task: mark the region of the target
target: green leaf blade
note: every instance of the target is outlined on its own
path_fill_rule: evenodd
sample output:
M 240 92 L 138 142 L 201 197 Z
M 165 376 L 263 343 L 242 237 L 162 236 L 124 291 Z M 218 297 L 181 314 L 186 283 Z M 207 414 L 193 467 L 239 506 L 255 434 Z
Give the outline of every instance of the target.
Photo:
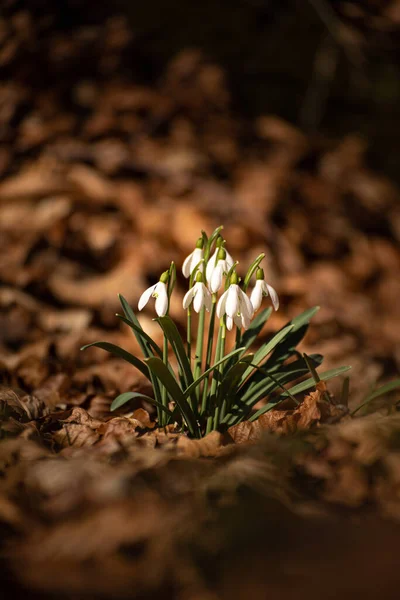
M 138 398 L 142 399 L 151 404 L 156 406 L 165 412 L 170 416 L 172 416 L 172 412 L 168 408 L 164 406 L 159 402 L 152 398 L 144 394 L 137 392 L 130 391 L 122 393 L 114 399 L 110 407 L 110 411 L 114 411 L 121 407 L 129 401 L 133 399 Z
M 167 390 L 170 397 L 177 405 L 186 423 L 191 434 L 196 437 L 200 437 L 200 431 L 194 414 L 178 383 L 162 360 L 157 357 L 151 357 L 146 359 L 146 363 L 151 371 L 161 382 Z
M 107 342 L 93 342 L 82 347 L 81 350 L 84 350 L 90 347 L 97 347 L 102 349 L 108 352 L 117 357 L 122 359 L 136 367 L 147 379 L 151 380 L 150 377 L 148 368 L 146 364 L 142 361 L 125 350 L 114 344 Z

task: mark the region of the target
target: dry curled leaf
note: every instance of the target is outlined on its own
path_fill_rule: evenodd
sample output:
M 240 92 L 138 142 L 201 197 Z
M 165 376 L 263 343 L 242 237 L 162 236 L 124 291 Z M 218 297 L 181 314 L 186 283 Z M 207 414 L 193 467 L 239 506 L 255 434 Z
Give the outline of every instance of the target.
M 338 421 L 348 416 L 348 410 L 344 407 L 339 407 L 328 402 L 323 396 L 326 391 L 326 385 L 322 381 L 317 386 L 317 390 L 309 394 L 295 410 L 274 410 L 260 416 L 256 421 L 252 422 L 246 421 L 234 426 L 230 427 L 228 431 L 235 443 L 252 442 L 260 438 L 264 432 L 268 431 L 286 435 L 291 434 L 304 429 L 309 429 L 317 425 L 324 423 Z

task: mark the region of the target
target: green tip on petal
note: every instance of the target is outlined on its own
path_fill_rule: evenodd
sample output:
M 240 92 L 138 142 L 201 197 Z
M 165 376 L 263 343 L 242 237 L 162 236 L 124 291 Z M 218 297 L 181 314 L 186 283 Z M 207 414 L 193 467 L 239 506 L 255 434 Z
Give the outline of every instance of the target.
M 221 246 L 218 251 L 217 257 L 217 261 L 220 260 L 225 260 L 226 258 L 226 250 Z
M 233 271 L 230 277 L 230 283 L 231 285 L 240 283 L 239 282 L 239 278 L 236 272 L 237 271 Z
M 196 274 L 195 282 L 196 281 L 197 282 L 203 282 L 204 279 L 203 276 L 202 272 L 198 270 Z
M 203 237 L 199 237 L 196 243 L 196 248 L 201 249 L 203 249 L 204 245 L 204 241 Z
M 166 271 L 161 274 L 159 281 L 163 283 L 167 283 L 169 279 L 169 270 Z
M 259 280 L 264 280 L 264 271 L 260 266 L 257 270 L 256 275 L 256 279 Z
M 224 240 L 222 236 L 220 235 L 218 235 L 216 241 L 216 247 L 219 248 L 224 244 Z

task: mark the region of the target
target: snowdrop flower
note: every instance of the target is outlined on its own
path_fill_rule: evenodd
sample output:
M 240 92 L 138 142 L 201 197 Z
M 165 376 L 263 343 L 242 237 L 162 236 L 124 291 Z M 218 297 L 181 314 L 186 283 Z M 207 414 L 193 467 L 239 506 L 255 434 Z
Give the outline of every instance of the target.
M 183 308 L 187 309 L 193 301 L 193 308 L 198 314 L 200 310 L 204 305 L 207 311 L 210 311 L 212 302 L 211 295 L 209 291 L 205 285 L 203 281 L 203 276 L 201 272 L 198 272 L 196 276 L 196 282 L 192 288 L 187 292 L 183 300 Z
M 218 263 L 218 254 L 221 247 L 223 241 L 221 237 L 217 242 L 217 247 L 214 252 L 212 256 L 209 258 L 206 269 L 206 279 L 209 285 L 210 285 L 213 273 Z M 234 263 L 233 259 L 229 252 L 224 249 L 226 254 L 225 256 L 226 264 L 226 273 L 230 270 Z
M 277 294 L 274 288 L 266 283 L 264 279 L 264 272 L 262 268 L 258 268 L 256 276 L 256 283 L 254 288 L 251 294 L 250 301 L 253 307 L 255 313 L 260 307 L 262 302 L 263 296 L 270 296 L 275 312 L 279 307 L 279 299 Z
M 145 290 L 141 296 L 138 303 L 138 310 L 141 311 L 148 302 L 151 296 L 156 299 L 155 304 L 155 309 L 158 316 L 162 317 L 166 315 L 168 311 L 169 300 L 168 295 L 167 284 L 169 276 L 169 272 L 165 271 L 161 276 L 159 282 Z
M 186 258 L 183 264 L 182 268 L 182 272 L 185 278 L 189 278 L 191 274 L 197 265 L 202 261 L 204 254 L 203 248 L 204 242 L 201 236 L 197 241 L 195 250 Z M 203 263 L 199 267 L 199 271 L 203 272 Z
M 228 329 L 231 330 L 234 323 L 237 327 L 246 329 L 249 327 L 251 319 L 254 313 L 253 307 L 248 297 L 239 287 L 237 274 L 234 272 L 232 275 L 229 288 L 221 297 L 217 305 L 216 313 L 220 319 L 226 313 L 226 324 Z
M 212 293 L 216 293 L 221 288 L 223 276 L 227 274 L 230 268 L 228 264 L 226 251 L 223 247 L 219 247 L 218 251 L 216 263 L 214 267 L 211 272 L 210 278 L 208 281 L 209 287 Z M 208 270 L 209 263 L 207 267 Z

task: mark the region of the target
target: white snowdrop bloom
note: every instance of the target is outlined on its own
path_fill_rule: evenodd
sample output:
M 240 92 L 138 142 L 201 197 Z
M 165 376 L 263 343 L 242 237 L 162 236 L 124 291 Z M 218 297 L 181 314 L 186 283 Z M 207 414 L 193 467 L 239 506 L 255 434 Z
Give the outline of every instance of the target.
M 210 277 L 208 283 L 210 289 L 212 293 L 217 293 L 220 288 L 222 284 L 223 276 L 227 274 L 231 268 L 227 260 L 227 255 L 226 250 L 221 246 L 218 250 L 217 259 L 216 263 L 211 271 L 209 270 Z M 206 279 L 207 277 L 207 270 L 209 267 L 209 262 L 206 271 Z
M 227 265 L 226 260 L 220 259 L 213 270 L 209 284 L 210 289 L 212 293 L 217 293 L 221 286 L 224 274 L 227 274 L 228 270 L 229 270 Z
M 255 286 L 252 292 L 250 297 L 250 301 L 254 309 L 255 313 L 260 307 L 264 296 L 269 296 L 272 302 L 274 310 L 277 311 L 279 307 L 279 299 L 277 293 L 274 288 L 265 282 L 264 277 L 264 271 L 260 267 L 257 271 L 257 278 Z
M 202 307 L 205 307 L 207 311 L 210 311 L 212 303 L 211 295 L 210 292 L 205 285 L 202 280 L 197 280 L 193 287 L 186 293 L 183 302 L 183 308 L 186 310 L 190 305 L 193 301 L 193 308 L 198 314 Z
M 167 270 L 161 277 L 159 282 L 145 290 L 141 296 L 138 303 L 138 310 L 141 311 L 148 302 L 151 297 L 156 298 L 155 305 L 155 309 L 158 316 L 161 317 L 165 316 L 167 314 L 169 301 L 167 288 L 168 274 Z
M 188 278 L 191 274 L 197 265 L 202 261 L 204 254 L 203 248 L 197 246 L 194 250 L 185 260 L 182 267 L 182 272 L 184 277 Z M 203 263 L 199 267 L 199 271 L 203 272 Z
M 231 283 L 228 289 L 221 297 L 217 305 L 216 313 L 220 319 L 225 313 L 227 316 L 226 324 L 228 329 L 231 330 L 234 323 L 239 327 L 246 329 L 249 327 L 251 319 L 254 313 L 253 307 L 247 295 L 242 291 L 237 283 L 237 275 L 234 273 L 231 280 L 235 283 Z
M 209 285 L 210 285 L 213 273 L 218 263 L 218 253 L 221 247 L 217 247 L 212 256 L 209 258 L 206 269 L 206 279 Z M 226 253 L 225 257 L 226 265 L 226 273 L 230 270 L 234 263 L 233 258 L 226 249 L 224 249 Z

